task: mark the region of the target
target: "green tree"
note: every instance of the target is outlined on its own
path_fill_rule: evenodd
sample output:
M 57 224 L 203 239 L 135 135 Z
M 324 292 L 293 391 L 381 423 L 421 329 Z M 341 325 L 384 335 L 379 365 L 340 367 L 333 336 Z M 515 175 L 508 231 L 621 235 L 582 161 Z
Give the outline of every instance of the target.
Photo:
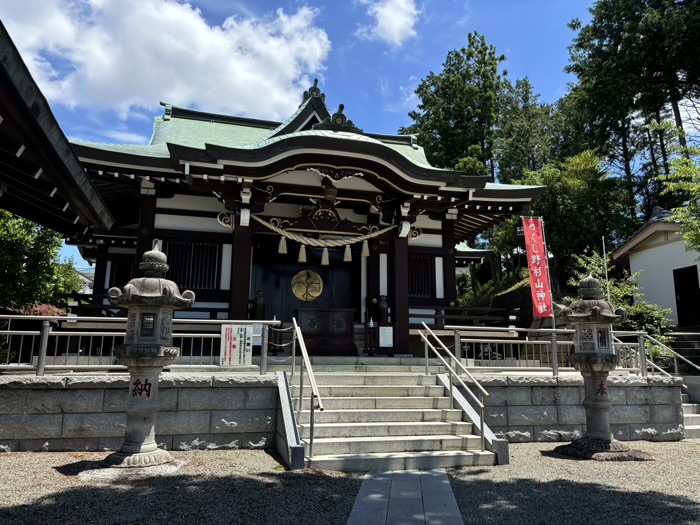
M 507 79 L 503 81 L 503 86 L 499 100 L 499 129 L 495 145 L 494 156 L 497 164 L 498 178 L 501 183 L 509 183 L 522 179 L 526 171 L 537 171 L 551 160 L 551 149 L 552 135 L 551 131 L 552 109 L 548 104 L 540 103 L 528 78 L 517 80 L 513 86 Z
M 633 226 L 626 214 L 624 199 L 626 188 L 619 178 L 609 176 L 602 167 L 600 159 L 593 151 L 586 151 L 559 164 L 547 166 L 538 172 L 528 172 L 523 180 L 525 184 L 546 186 L 546 190 L 533 206 L 533 214 L 544 218 L 548 248 L 553 255 L 550 265 L 553 279 L 560 285 L 564 285 L 571 270 L 574 255 L 593 252 L 599 245 L 604 237 L 610 245 L 613 239 L 624 238 L 631 233 Z
M 618 330 L 643 331 L 655 336 L 662 336 L 670 331 L 670 323 L 667 317 L 672 311 L 644 300 L 644 296 L 639 287 L 639 278 L 642 272 L 637 272 L 631 275 L 625 271 L 619 271 L 611 263 L 610 254 L 607 259 L 608 266 L 607 271 L 608 279 L 606 279 L 605 258 L 595 251 L 588 255 L 573 255 L 574 266 L 568 282 L 570 287 L 577 288 L 582 279 L 590 275 L 600 280 L 603 290 L 603 297 L 607 299 L 608 289 L 611 304 L 616 308 L 621 307 L 627 311 L 627 320 L 614 328 Z M 571 304 L 577 298 L 569 297 L 564 301 Z
M 502 78 L 498 70 L 499 65 L 506 57 L 497 54 L 494 46 L 487 44 L 484 36 L 475 32 L 468 35 L 468 47 L 450 51 L 439 74 L 431 72 L 418 86 L 415 92 L 420 100 L 417 110 L 408 113 L 415 123 L 398 131 L 405 134 L 418 134 L 420 143 L 425 147 L 428 160 L 435 166 L 443 168 L 455 168 L 462 159 L 471 157 L 486 164 L 493 176 L 493 150 L 494 128 L 497 116 L 497 96 Z M 471 146 L 478 146 L 481 151 L 481 159 L 468 152 Z
M 81 285 L 77 272 L 71 259 L 61 261 L 58 256 L 61 243 L 60 234 L 25 219 L 19 218 L 4 210 L 0 210 L 0 307 L 24 308 L 35 303 L 57 303 L 59 293 L 79 290 Z
M 700 252 L 700 148 L 685 148 L 685 154 L 676 156 L 671 162 L 671 173 L 667 176 L 660 177 L 665 193 L 671 195 L 683 204 L 672 209 L 673 215 L 670 219 L 680 224 L 683 239 L 687 250 Z
M 684 99 L 696 97 L 700 94 L 699 56 L 695 34 L 700 28 L 700 2 L 692 0 L 597 0 L 591 9 L 591 21 L 584 26 L 576 19 L 569 25 L 576 33 L 570 48 L 570 60 L 567 70 L 577 75 L 577 88 L 580 105 L 587 117 L 587 125 L 598 153 L 608 159 L 609 169 L 622 173 L 628 192 L 623 196 L 630 218 L 637 218 L 642 222 L 648 220 L 656 206 L 668 207 L 674 203 L 661 193 L 661 186 L 656 182 L 659 174 L 669 175 L 669 135 L 661 128 L 652 129 L 651 123 L 671 119 L 678 131 L 677 135 L 681 146 L 686 147 L 680 104 Z

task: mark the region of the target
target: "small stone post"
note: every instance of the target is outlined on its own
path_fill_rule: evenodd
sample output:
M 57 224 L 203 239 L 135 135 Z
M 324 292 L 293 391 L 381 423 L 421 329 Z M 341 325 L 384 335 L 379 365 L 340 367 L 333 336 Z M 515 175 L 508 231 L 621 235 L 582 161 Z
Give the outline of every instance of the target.
M 159 449 L 155 442 L 155 422 L 159 406 L 158 393 L 159 377 L 164 367 L 172 363 L 179 353 L 179 348 L 172 346 L 172 325 L 173 311 L 191 307 L 195 297 L 193 292 L 187 290 L 181 295 L 176 284 L 163 277 L 168 268 L 166 255 L 158 250 L 155 240 L 153 250 L 144 253 L 139 269 L 144 271 L 144 277 L 132 279 L 122 291 L 115 287 L 107 292 L 112 305 L 128 308 L 127 330 L 124 345 L 117 347 L 114 352 L 118 363 L 128 366 L 130 378 L 126 415 L 125 441 L 119 451 L 105 458 L 105 465 L 116 467 L 140 467 L 153 466 L 171 462 L 174 458 L 165 450 Z
M 559 454 L 584 459 L 591 459 L 603 461 L 652 460 L 651 456 L 638 450 L 632 450 L 625 444 L 613 438 L 610 427 L 610 411 L 611 405 L 607 390 L 607 380 L 609 373 L 619 364 L 619 356 L 613 352 L 612 324 L 626 320 L 626 312 L 623 308 L 614 310 L 610 303 L 601 299 L 602 293 L 601 285 L 599 280 L 589 276 L 581 281 L 579 291 L 580 300 L 574 303 L 564 311 L 564 315 L 575 329 L 574 340 L 574 352 L 570 357 L 571 364 L 583 375 L 585 396 L 583 403 L 586 413 L 586 431 L 584 436 L 567 445 L 560 446 L 554 449 Z

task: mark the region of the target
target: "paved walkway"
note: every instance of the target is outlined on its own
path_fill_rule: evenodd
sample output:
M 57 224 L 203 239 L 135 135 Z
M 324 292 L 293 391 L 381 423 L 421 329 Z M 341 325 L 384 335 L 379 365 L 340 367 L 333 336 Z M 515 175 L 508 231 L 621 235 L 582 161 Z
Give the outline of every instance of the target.
M 445 469 L 432 469 L 434 470 L 412 471 L 375 472 L 366 475 L 355 502 L 347 525 L 464 525 Z

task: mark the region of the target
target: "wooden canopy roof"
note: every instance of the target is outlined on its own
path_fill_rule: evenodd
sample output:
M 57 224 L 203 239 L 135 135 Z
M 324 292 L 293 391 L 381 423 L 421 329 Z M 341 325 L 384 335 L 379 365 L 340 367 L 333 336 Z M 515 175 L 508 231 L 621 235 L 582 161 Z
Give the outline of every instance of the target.
M 35 83 L 4 26 L 0 22 L 0 207 L 72 237 L 87 235 L 91 228 L 112 228 L 114 220 L 101 195 L 84 169 L 57 123 L 45 98 Z

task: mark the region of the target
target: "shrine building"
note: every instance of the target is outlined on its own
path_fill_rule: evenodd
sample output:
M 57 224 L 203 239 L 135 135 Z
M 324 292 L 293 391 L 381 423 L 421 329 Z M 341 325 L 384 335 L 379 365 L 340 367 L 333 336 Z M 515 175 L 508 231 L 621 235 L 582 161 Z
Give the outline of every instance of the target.
M 490 183 L 486 176 L 472 176 L 431 166 L 415 136 L 375 134 L 349 119 L 353 109 L 328 104 L 316 81 L 300 98 L 299 108 L 283 122 L 209 113 L 165 104 L 163 114 L 155 117 L 152 138 L 146 146 L 67 141 L 4 30 L 0 25 L 1 67 L 0 128 L 0 206 L 63 233 L 67 243 L 78 247 L 83 257 L 95 265 L 92 315 L 111 313 L 103 294 L 112 286 L 122 286 L 136 274 L 137 263 L 157 238 L 170 263 L 168 278 L 197 295 L 193 309 L 177 315 L 211 319 L 247 319 L 253 316 L 289 321 L 297 315 L 304 331 L 319 330 L 338 334 L 374 320 L 393 327 L 393 347 L 398 354 L 408 349 L 410 324 L 438 307 L 456 307 L 456 266 L 484 256 L 484 251 L 455 248 L 473 242 L 478 235 L 511 216 L 524 213 L 543 188 Z

